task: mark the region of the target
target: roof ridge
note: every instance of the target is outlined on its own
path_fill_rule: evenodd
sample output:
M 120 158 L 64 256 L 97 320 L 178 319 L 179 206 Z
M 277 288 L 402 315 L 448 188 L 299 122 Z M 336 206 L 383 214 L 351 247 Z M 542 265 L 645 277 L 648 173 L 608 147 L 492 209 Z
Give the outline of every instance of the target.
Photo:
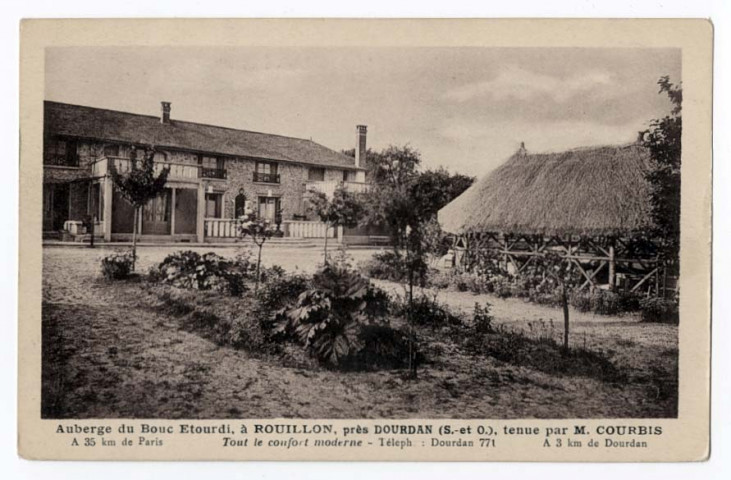
M 629 143 L 617 144 L 591 145 L 575 147 L 561 150 L 548 150 L 537 152 L 528 152 L 524 154 L 528 156 L 535 155 L 553 155 L 564 154 L 570 152 L 593 151 L 607 148 L 620 149 L 635 147 L 639 147 L 643 146 L 635 142 L 627 142 Z M 514 156 L 520 153 L 520 150 L 512 155 Z
M 273 136 L 290 139 L 314 143 L 324 147 L 329 148 L 310 139 L 274 133 L 270 133 L 231 127 L 227 126 L 196 122 L 187 120 L 170 119 L 174 123 L 183 123 L 193 125 L 216 128 L 261 135 Z M 96 107 L 85 105 L 75 104 L 50 100 L 44 100 L 44 103 L 51 103 L 61 105 L 114 113 L 148 118 L 159 119 L 159 117 L 154 115 L 137 113 L 113 109 Z M 331 149 L 333 152 L 340 153 L 336 151 Z
M 148 141 L 154 137 L 171 147 L 176 147 L 227 155 L 249 156 L 312 165 L 329 166 L 335 168 L 364 169 L 354 164 L 354 159 L 334 149 L 310 139 L 183 120 L 172 120 L 170 125 L 161 125 L 159 116 L 129 112 L 99 107 L 44 100 L 44 109 L 51 120 L 57 115 L 69 116 L 79 121 L 54 126 L 59 130 L 64 130 L 66 134 L 81 135 L 94 131 L 93 136 L 110 139 L 128 137 L 133 134 L 130 129 L 136 129 L 134 135 L 146 137 Z M 189 142 L 190 135 L 198 135 L 195 145 Z M 108 120 L 110 129 L 100 127 Z M 96 119 L 94 127 L 86 119 Z

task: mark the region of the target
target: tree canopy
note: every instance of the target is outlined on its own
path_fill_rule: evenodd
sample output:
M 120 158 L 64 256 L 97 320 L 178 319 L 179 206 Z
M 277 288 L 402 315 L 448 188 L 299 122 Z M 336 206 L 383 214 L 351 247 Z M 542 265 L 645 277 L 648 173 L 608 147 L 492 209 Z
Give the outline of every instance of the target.
M 649 149 L 652 165 L 646 177 L 651 186 L 651 199 L 652 215 L 655 226 L 653 236 L 663 240 L 663 247 L 660 252 L 667 260 L 676 261 L 679 253 L 680 231 L 681 146 L 682 128 L 682 85 L 674 85 L 666 75 L 658 80 L 659 92 L 667 95 L 673 107 L 671 113 L 662 118 L 652 120 L 649 129 L 640 133 L 640 142 Z
M 130 204 L 137 209 L 141 208 L 158 195 L 164 188 L 170 171 L 169 167 L 160 169 L 159 175 L 155 176 L 154 160 L 155 148 L 151 147 L 144 150 L 142 154 L 143 158 L 139 162 L 137 158 L 137 149 L 132 148 L 130 156 L 130 170 L 124 174 L 120 174 L 116 169 L 113 162 L 110 165 L 110 173 L 113 181 L 120 193 Z

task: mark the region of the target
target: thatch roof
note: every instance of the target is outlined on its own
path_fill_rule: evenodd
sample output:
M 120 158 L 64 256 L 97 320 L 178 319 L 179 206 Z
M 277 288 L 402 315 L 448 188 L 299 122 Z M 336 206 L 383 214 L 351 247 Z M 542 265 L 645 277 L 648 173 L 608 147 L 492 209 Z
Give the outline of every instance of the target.
M 311 140 L 196 123 L 171 119 L 169 124 L 162 124 L 158 117 L 55 102 L 44 101 L 44 127 L 46 132 L 56 135 L 121 143 L 154 145 L 160 148 L 179 149 L 203 153 L 274 160 L 351 169 L 358 169 L 353 158 L 316 143 Z
M 582 148 L 559 153 L 529 154 L 520 150 L 494 171 L 476 183 L 439 212 L 439 221 L 445 231 L 459 234 L 473 232 L 494 232 L 527 234 L 622 235 L 645 230 L 651 225 L 649 194 L 649 186 L 644 177 L 648 167 L 648 151 L 639 145 Z

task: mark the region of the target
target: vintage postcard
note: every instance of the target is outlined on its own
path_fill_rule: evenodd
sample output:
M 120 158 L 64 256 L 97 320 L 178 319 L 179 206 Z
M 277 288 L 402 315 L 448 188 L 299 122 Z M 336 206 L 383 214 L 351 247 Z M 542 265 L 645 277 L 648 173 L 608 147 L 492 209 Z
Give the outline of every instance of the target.
M 691 461 L 707 460 L 710 450 L 711 135 L 713 26 L 707 20 L 57 20 L 26 20 L 21 24 L 19 454 L 28 459 L 109 460 Z

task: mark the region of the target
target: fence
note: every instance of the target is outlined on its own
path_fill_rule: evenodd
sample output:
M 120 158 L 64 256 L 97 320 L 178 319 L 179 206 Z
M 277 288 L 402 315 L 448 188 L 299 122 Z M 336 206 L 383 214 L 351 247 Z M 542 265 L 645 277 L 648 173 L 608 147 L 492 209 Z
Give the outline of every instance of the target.
M 280 226 L 286 237 L 299 238 L 325 238 L 326 234 L 328 238 L 335 238 L 337 231 L 331 227 L 328 231 L 326 224 L 316 221 L 284 220 Z M 239 219 L 228 219 L 206 218 L 204 230 L 206 237 L 217 238 L 235 238 L 239 236 L 239 226 L 243 221 Z

